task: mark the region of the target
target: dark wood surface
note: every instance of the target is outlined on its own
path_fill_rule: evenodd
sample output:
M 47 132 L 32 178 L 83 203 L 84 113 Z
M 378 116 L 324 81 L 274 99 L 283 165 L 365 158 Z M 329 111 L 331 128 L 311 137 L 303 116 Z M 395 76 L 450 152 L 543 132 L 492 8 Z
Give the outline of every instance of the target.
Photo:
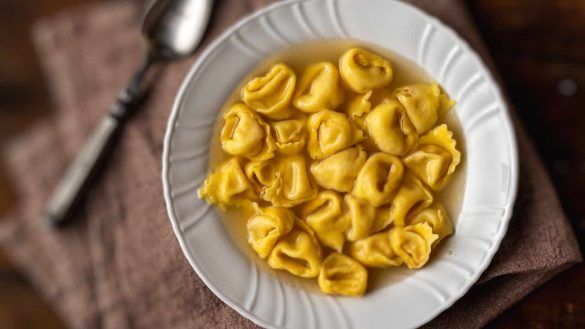
M 511 97 L 553 179 L 565 211 L 580 241 L 581 249 L 585 250 L 585 0 L 474 0 L 467 2 L 472 14 L 499 68 Z M 88 2 L 88 0 L 0 0 L 0 144 L 33 125 L 35 121 L 50 113 L 51 105 L 29 34 L 30 27 L 38 18 L 55 13 L 67 7 Z M 580 264 L 554 278 L 502 315 L 488 326 L 495 328 L 585 328 L 585 265 Z M 0 251 L 0 328 L 62 328 L 63 326 L 51 309 L 36 293 L 22 275 L 15 270 Z M 0 161 L 0 216 L 7 211 L 14 202 L 10 192 L 9 178 Z

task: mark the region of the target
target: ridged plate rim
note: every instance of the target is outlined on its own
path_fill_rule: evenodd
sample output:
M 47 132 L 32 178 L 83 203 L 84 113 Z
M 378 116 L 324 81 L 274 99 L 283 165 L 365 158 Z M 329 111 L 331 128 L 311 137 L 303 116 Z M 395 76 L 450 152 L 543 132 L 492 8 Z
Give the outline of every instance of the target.
M 288 7 L 298 11 L 304 5 L 318 0 L 294 0 L 273 4 L 243 19 L 231 27 L 215 40 L 203 51 L 186 76 L 179 90 L 169 119 L 165 136 L 162 160 L 162 179 L 166 209 L 175 234 L 178 240 L 182 250 L 191 266 L 212 292 L 228 305 L 244 316 L 261 326 L 269 328 L 282 327 L 282 324 L 269 323 L 256 316 L 253 311 L 248 311 L 241 304 L 231 299 L 212 284 L 191 254 L 185 236 L 185 228 L 181 228 L 179 219 L 175 212 L 174 205 L 174 198 L 178 190 L 171 183 L 169 176 L 172 165 L 170 160 L 172 156 L 171 146 L 176 129 L 177 119 L 186 93 L 191 81 L 200 69 L 207 64 L 207 60 L 225 43 L 231 38 L 236 39 L 245 47 L 249 47 L 238 33 L 251 22 L 261 19 L 271 12 Z M 506 103 L 503 98 L 499 87 L 477 53 L 461 38 L 452 29 L 426 13 L 408 4 L 393 0 L 379 0 L 395 3 L 398 7 L 402 6 L 412 13 L 421 16 L 431 27 L 428 32 L 426 27 L 421 48 L 427 45 L 424 39 L 436 29 L 446 33 L 455 39 L 456 44 L 449 53 L 440 74 L 444 75 L 456 57 L 463 53 L 479 63 L 480 70 L 476 75 L 485 80 L 496 99 L 497 106 L 501 109 L 501 113 L 495 113 L 502 115 L 503 132 L 506 136 L 509 147 L 510 173 L 507 199 L 502 209 L 497 235 L 492 237 L 491 243 L 481 264 L 477 267 L 461 289 L 455 294 L 451 294 L 434 312 L 427 314 L 418 321 L 415 326 L 422 325 L 435 317 L 449 307 L 465 294 L 477 280 L 490 263 L 506 233 L 517 191 L 518 179 L 518 164 L 516 139 Z M 352 0 L 331 0 L 327 1 L 335 6 L 341 2 L 348 2 Z M 335 22 L 342 33 L 347 33 L 339 22 Z M 209 207 L 202 211 L 202 216 L 208 213 Z M 324 297 L 328 300 L 334 300 L 338 297 Z M 312 30 L 312 26 L 306 25 L 307 30 Z M 475 75 L 468 84 L 473 84 Z M 480 121 L 483 117 L 478 117 L 475 121 Z M 207 152 L 206 148 L 198 152 Z M 255 52 L 253 48 L 248 50 Z M 193 156 L 199 156 L 196 152 Z

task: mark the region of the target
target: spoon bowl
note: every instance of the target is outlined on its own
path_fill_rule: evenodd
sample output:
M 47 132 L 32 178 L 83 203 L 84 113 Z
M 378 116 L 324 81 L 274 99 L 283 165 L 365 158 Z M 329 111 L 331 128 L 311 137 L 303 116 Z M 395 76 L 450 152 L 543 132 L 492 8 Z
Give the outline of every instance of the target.
M 156 0 L 150 2 L 146 8 L 142 23 L 142 31 L 146 38 L 149 44 L 149 51 L 150 55 L 158 59 L 169 60 L 177 59 L 191 55 L 198 46 L 205 32 L 213 4 L 213 0 Z

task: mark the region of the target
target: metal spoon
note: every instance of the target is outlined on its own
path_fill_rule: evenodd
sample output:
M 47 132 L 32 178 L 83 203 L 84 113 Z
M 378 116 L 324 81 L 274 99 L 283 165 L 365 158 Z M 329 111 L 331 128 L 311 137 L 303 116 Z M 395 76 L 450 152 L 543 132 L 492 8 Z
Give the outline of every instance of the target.
M 117 99 L 70 166 L 54 193 L 47 206 L 43 221 L 52 226 L 59 226 L 67 221 L 78 203 L 90 186 L 91 180 L 98 172 L 106 155 L 111 148 L 116 137 L 122 129 L 126 120 L 137 107 L 144 95 L 146 74 L 155 63 L 175 60 L 192 54 L 198 46 L 206 29 L 213 4 L 213 0 L 158 0 L 148 3 L 142 23 L 142 31 L 148 43 L 148 53 L 143 65 L 129 82 L 127 86 L 120 94 Z

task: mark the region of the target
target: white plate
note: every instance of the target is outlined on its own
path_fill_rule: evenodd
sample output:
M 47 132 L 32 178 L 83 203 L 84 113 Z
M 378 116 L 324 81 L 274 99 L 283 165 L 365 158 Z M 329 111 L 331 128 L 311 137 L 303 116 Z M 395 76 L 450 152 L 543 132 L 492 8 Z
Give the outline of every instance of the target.
M 465 294 L 489 264 L 506 232 L 516 194 L 518 171 L 515 136 L 500 90 L 477 54 L 448 27 L 429 15 L 407 4 L 391 0 L 371 0 L 367 2 L 355 0 L 299 0 L 278 3 L 246 18 L 228 30 L 201 54 L 185 79 L 176 99 L 168 125 L 164 146 L 162 173 L 166 206 L 174 231 L 187 259 L 202 280 L 220 299 L 244 316 L 261 326 L 272 328 L 405 328 L 419 326 L 431 320 Z M 361 298 L 332 297 L 284 283 L 266 271 L 260 269 L 238 249 L 223 226 L 217 211 L 196 197 L 196 190 L 206 175 L 211 131 L 219 109 L 241 79 L 267 56 L 293 44 L 317 39 L 336 37 L 358 39 L 387 48 L 417 63 L 457 101 L 456 112 L 462 124 L 467 146 L 467 167 L 464 202 L 456 227 L 456 234 L 448 239 L 436 257 L 423 269 L 411 272 L 396 282 L 373 290 Z

